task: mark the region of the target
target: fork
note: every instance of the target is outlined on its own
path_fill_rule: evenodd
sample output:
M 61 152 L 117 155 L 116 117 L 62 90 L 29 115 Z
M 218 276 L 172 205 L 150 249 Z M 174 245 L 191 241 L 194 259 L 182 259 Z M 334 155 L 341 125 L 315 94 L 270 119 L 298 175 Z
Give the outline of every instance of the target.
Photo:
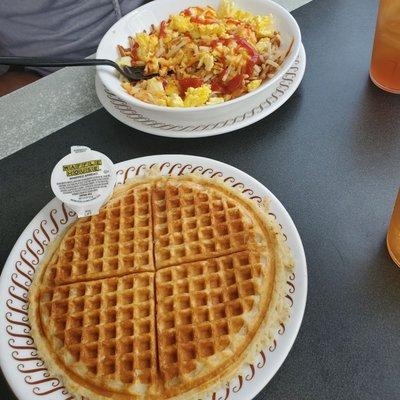
M 0 57 L 0 65 L 40 67 L 55 67 L 78 66 L 89 66 L 106 65 L 114 67 L 118 72 L 131 81 L 135 81 L 152 78 L 157 74 L 145 75 L 144 72 L 144 67 L 137 67 L 119 66 L 116 62 L 106 59 L 64 59 L 40 57 Z

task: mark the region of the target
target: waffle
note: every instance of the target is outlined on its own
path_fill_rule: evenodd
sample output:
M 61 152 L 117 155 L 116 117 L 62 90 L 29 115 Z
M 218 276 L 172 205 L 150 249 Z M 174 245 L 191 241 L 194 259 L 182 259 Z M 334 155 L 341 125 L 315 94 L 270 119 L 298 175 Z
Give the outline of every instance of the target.
M 133 272 L 154 271 L 153 254 L 152 221 L 150 209 L 151 185 L 143 184 L 129 188 L 122 196 L 117 196 L 104 207 L 97 216 L 79 219 L 67 232 L 49 263 L 46 274 L 46 280 L 57 285 L 126 274 Z
M 174 181 L 163 181 L 157 184 L 152 197 L 152 205 L 154 220 L 155 259 L 157 269 L 185 262 L 190 262 L 212 257 L 216 257 L 246 249 L 249 241 L 253 238 L 253 231 L 254 227 L 251 217 L 247 215 L 240 204 L 227 196 L 226 191 L 216 190 L 210 186 L 206 192 L 203 187 L 195 182 L 188 182 L 184 185 Z
M 217 370 L 220 373 L 228 367 L 227 360 L 241 353 L 254 335 L 261 323 L 263 314 L 259 313 L 255 319 L 250 318 L 253 309 L 266 309 L 271 295 L 273 279 L 269 276 L 272 272 L 262 262 L 260 254 L 245 251 L 213 259 L 170 267 L 160 270 L 156 277 L 157 303 L 157 328 L 160 371 L 168 394 L 174 395 L 200 385 L 205 381 L 212 379 Z
M 124 386 L 126 392 L 139 395 L 146 386 L 150 395 L 157 385 L 157 375 L 154 294 L 154 273 L 138 273 L 115 278 L 102 279 L 93 281 L 76 283 L 53 287 L 43 287 L 38 293 L 38 311 L 41 320 L 40 331 L 57 357 L 54 362 L 62 366 L 65 373 L 86 381 L 87 385 L 95 390 L 101 387 L 103 391 L 113 392 Z
M 278 225 L 238 192 L 217 181 L 193 176 L 170 177 L 148 176 L 119 187 L 97 216 L 77 220 L 49 252 L 34 280 L 29 296 L 29 316 L 36 345 L 49 370 L 61 379 L 70 392 L 95 400 L 118 399 L 197 399 L 217 385 L 228 381 L 243 363 L 251 360 L 255 353 L 270 342 L 279 324 L 287 317 L 288 309 L 284 302 L 284 284 L 293 264 Z

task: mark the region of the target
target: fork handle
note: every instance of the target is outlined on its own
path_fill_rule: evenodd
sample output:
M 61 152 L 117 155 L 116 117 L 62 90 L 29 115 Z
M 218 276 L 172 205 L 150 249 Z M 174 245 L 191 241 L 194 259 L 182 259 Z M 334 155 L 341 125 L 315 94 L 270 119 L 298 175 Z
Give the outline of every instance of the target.
M 118 66 L 115 62 L 105 59 L 69 59 L 45 57 L 0 57 L 0 65 L 30 66 L 43 67 L 55 67 L 78 66 L 103 65 L 108 65 L 117 68 Z

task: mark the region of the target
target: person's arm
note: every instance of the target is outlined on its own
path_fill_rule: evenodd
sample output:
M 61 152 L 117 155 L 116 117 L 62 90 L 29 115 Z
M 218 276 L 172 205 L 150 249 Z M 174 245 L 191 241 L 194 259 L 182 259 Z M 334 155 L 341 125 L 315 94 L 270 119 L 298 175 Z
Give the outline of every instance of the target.
M 10 70 L 0 75 L 0 97 L 20 88 L 41 78 L 40 75 L 34 72 L 19 70 Z

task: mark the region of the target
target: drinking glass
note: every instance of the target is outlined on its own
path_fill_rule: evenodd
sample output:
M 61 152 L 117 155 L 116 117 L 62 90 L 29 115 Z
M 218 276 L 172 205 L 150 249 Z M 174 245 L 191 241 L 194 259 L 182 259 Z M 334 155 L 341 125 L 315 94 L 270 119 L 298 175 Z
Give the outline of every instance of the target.
M 387 235 L 387 247 L 390 255 L 394 262 L 400 267 L 400 190 L 399 190 L 393 211 Z
M 386 91 L 399 94 L 400 92 L 400 0 L 380 0 L 379 8 L 376 26 L 374 43 L 370 69 L 370 75 L 371 79 L 377 86 Z

